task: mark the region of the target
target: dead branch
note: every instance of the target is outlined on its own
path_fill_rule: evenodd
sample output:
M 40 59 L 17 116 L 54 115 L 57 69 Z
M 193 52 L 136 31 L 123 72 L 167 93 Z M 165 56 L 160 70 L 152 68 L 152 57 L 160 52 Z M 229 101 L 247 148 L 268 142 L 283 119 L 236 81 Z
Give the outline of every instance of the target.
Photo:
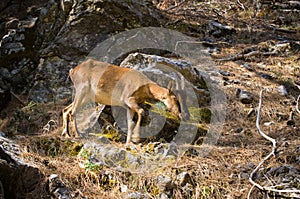
M 18 100 L 16 101 L 19 101 L 23 106 L 27 106 L 26 103 L 25 103 L 12 91 L 10 91 L 11 95 L 14 97 L 16 97 L 14 98 Z
M 177 5 L 172 6 L 167 9 L 167 11 L 169 11 L 176 8 L 181 6 L 181 5 L 185 3 L 186 0 L 184 0 L 178 3 L 175 4 Z
M 241 0 L 237 0 L 237 3 L 239 7 L 241 7 L 245 12 L 246 10 L 244 4 L 239 1 Z
M 300 115 L 299 104 L 300 94 L 297 99 L 296 106 L 296 110 Z
M 257 56 L 268 56 L 280 54 L 286 52 L 288 48 L 289 49 L 291 44 L 289 43 L 270 44 L 269 43 L 267 47 L 268 49 L 269 50 L 265 51 L 261 49 L 262 48 L 264 49 L 266 46 L 265 47 L 263 43 L 259 46 L 253 46 L 252 48 L 246 49 L 242 52 L 228 57 L 217 59 L 215 60 L 218 61 L 234 61 L 242 59 L 244 59 Z M 251 52 L 247 51 L 250 50 L 251 50 Z
M 280 193 L 300 193 L 300 190 L 289 190 L 291 189 L 280 190 L 272 187 L 274 187 L 275 186 L 270 187 L 266 187 L 262 186 L 254 181 L 253 178 L 254 175 L 266 160 L 267 160 L 273 155 L 275 155 L 276 147 L 276 140 L 272 138 L 267 135 L 261 130 L 259 122 L 260 120 L 260 114 L 262 103 L 263 88 L 260 92 L 259 104 L 258 106 L 257 113 L 256 126 L 260 134 L 261 135 L 266 139 L 271 142 L 272 142 L 272 151 L 265 157 L 262 160 L 257 166 L 251 173 L 249 179 L 250 183 L 253 185 L 249 191 L 248 194 L 247 198 L 250 199 L 250 196 L 252 191 L 254 187 L 256 187 L 263 191 L 270 191 Z
M 241 53 L 239 54 L 234 55 L 226 58 L 216 59 L 216 61 L 235 61 L 241 59 L 243 59 L 256 56 L 264 56 L 275 55 L 278 53 L 274 51 L 270 52 L 263 52 L 257 51 L 253 51 L 251 52 L 250 52 L 246 54 Z
M 43 127 L 42 132 L 43 134 L 48 133 L 50 132 L 51 128 L 57 129 L 57 125 L 58 126 L 56 121 L 54 120 L 49 120 L 47 124 Z

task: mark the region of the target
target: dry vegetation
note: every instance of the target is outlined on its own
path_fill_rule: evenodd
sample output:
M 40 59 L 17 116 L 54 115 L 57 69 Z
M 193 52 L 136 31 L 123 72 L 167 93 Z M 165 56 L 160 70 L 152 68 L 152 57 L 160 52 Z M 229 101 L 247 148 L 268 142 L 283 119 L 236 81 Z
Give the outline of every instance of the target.
M 268 169 L 284 165 L 290 165 L 300 169 L 300 142 L 299 138 L 300 134 L 299 124 L 300 114 L 295 111 L 297 98 L 300 93 L 299 88 L 293 83 L 299 83 L 300 69 L 299 50 L 290 52 L 268 56 L 254 56 L 247 59 L 234 61 L 216 62 L 216 67 L 230 73 L 225 82 L 233 82 L 223 87 L 227 97 L 227 117 L 220 137 L 216 146 L 201 146 L 211 148 L 209 155 L 203 157 L 195 152 L 200 146 L 191 145 L 185 155 L 176 160 L 171 164 L 149 173 L 134 173 L 119 171 L 114 168 L 98 167 L 80 162 L 78 155 L 82 140 L 68 140 L 58 136 L 60 130 L 56 129 L 41 135 L 17 135 L 18 129 L 11 129 L 11 133 L 24 149 L 24 158 L 41 169 L 46 177 L 56 172 L 75 198 L 124 198 L 128 192 L 142 192 L 150 198 L 154 198 L 161 192 L 157 182 L 157 175 L 170 176 L 175 181 L 178 174 L 186 171 L 192 176 L 191 187 L 174 186 L 173 193 L 173 198 L 233 198 L 246 198 L 251 186 L 248 177 L 255 167 L 271 150 L 272 144 L 258 134 L 255 124 L 260 89 L 269 88 L 263 97 L 263 104 L 260 123 L 263 131 L 278 141 L 278 146 L 276 156 L 265 162 L 256 177 L 257 181 L 263 184 L 267 181 L 262 177 Z M 193 29 L 205 20 L 212 19 L 236 27 L 237 33 L 229 36 L 232 42 L 219 39 L 218 43 L 222 48 L 221 53 L 214 55 L 218 58 L 223 58 L 240 53 L 245 49 L 260 45 L 264 42 L 274 42 L 278 35 L 291 40 L 299 40 L 299 26 L 292 23 L 288 26 L 276 22 L 276 11 L 265 9 L 257 10 L 251 1 L 208 1 L 204 2 L 192 1 L 181 1 L 164 0 L 156 3 L 160 9 L 173 19 L 174 24 L 168 24 L 189 35 L 198 36 L 203 35 Z M 49 117 L 35 119 L 31 124 L 36 124 L 41 131 L 43 127 L 51 119 L 60 124 L 61 117 L 58 113 L 65 103 L 59 102 L 49 105 L 32 104 L 16 112 L 12 105 L 19 102 L 14 100 L 9 107 L 2 113 L 15 118 L 17 113 L 26 119 L 35 114 Z M 254 101 L 250 104 L 242 104 L 236 97 L 236 88 L 248 91 L 253 94 Z M 251 193 L 251 198 L 261 198 L 266 197 L 264 193 L 255 188 Z M 277 91 L 279 85 L 284 85 L 288 91 L 288 96 L 280 96 Z M 289 113 L 294 110 L 294 125 L 288 125 Z M 145 151 L 145 146 L 138 146 L 138 153 Z M 30 126 L 19 124 L 15 128 L 30 128 Z M 127 193 L 121 193 L 123 185 L 127 186 Z M 186 22 L 185 26 L 176 24 L 176 21 Z M 245 63 L 250 66 L 251 70 L 241 66 Z M 263 78 L 261 74 L 267 74 L 272 78 Z M 122 143 L 116 143 L 120 147 L 126 148 Z M 28 120 L 23 123 L 28 125 Z M 46 193 L 47 189 L 40 192 Z M 2 124 L 8 120 L 4 119 Z M 293 32 L 298 30 L 298 34 Z M 298 181 L 298 191 L 300 186 Z

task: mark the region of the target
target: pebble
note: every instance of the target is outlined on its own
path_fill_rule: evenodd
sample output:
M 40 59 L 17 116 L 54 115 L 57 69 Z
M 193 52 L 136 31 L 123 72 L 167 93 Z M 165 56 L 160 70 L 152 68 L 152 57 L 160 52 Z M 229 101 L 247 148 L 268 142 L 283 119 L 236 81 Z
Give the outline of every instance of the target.
M 219 70 L 219 73 L 224 76 L 230 76 L 230 73 L 227 71 L 223 70 Z
M 277 90 L 280 95 L 282 96 L 286 96 L 288 93 L 286 87 L 284 85 L 280 85 Z
M 6 136 L 4 132 L 0 131 L 0 136 L 5 138 Z
M 236 97 L 244 104 L 248 104 L 252 103 L 253 99 L 253 98 L 249 92 L 244 90 L 238 89 L 236 91 Z
M 121 187 L 121 192 L 124 193 L 128 191 L 128 186 L 126 185 L 121 185 L 120 189 Z
M 241 66 L 250 71 L 253 71 L 253 68 L 251 67 L 246 63 L 244 64 L 241 65 Z
M 265 79 L 268 79 L 269 80 L 274 78 L 271 76 L 272 75 L 261 73 L 263 74 L 260 74 L 261 77 Z

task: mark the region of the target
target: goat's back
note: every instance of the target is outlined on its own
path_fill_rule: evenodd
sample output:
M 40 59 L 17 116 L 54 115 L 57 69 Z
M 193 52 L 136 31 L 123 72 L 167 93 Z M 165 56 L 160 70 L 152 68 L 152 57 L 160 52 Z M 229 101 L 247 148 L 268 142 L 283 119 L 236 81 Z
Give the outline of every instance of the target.
M 123 105 L 124 100 L 127 99 L 136 91 L 140 88 L 145 85 L 153 82 L 144 75 L 138 71 L 129 68 L 125 68 L 102 62 L 90 59 L 80 64 L 70 71 L 70 75 L 71 79 L 74 84 L 75 88 L 81 85 L 87 86 L 91 93 L 90 94 L 94 96 L 96 101 L 103 104 L 110 105 Z

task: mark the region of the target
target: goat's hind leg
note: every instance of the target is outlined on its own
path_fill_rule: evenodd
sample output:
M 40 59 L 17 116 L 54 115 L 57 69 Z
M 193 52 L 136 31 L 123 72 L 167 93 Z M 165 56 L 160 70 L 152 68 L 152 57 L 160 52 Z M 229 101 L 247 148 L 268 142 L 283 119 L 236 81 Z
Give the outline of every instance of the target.
M 84 105 L 89 101 L 88 96 L 89 93 L 89 89 L 87 85 L 81 85 L 83 86 L 79 86 L 76 90 L 76 91 L 73 103 L 72 112 L 72 116 L 74 116 L 78 110 L 78 109 Z
M 64 108 L 62 112 L 63 126 L 62 132 L 62 136 L 70 137 L 69 128 L 69 122 L 70 122 L 72 118 L 70 117 L 72 117 L 71 114 L 73 103 L 71 103 L 71 104 Z
M 87 85 L 85 85 L 78 87 L 76 90 L 76 92 L 72 107 L 71 116 L 72 117 L 74 126 L 71 127 L 74 127 L 74 130 L 73 130 L 75 134 L 74 137 L 79 137 L 78 130 L 76 122 L 76 114 L 80 108 L 87 104 L 90 100 L 89 95 L 89 89 Z

